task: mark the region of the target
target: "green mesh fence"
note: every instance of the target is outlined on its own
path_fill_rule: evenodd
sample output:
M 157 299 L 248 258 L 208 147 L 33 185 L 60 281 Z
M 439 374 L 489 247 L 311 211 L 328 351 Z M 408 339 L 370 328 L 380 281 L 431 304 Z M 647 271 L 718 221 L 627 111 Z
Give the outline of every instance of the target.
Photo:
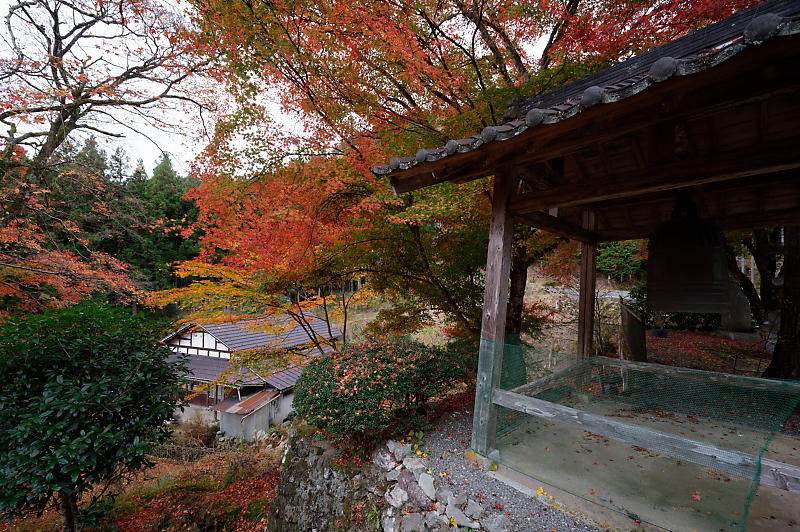
M 779 432 L 800 399 L 800 383 L 779 382 L 652 364 L 645 364 L 602 358 L 577 359 L 575 355 L 505 343 L 502 347 L 502 367 L 499 390 L 494 393 L 497 415 L 494 460 L 543 482 L 608 507 L 637 519 L 670 530 L 745 530 L 750 506 L 760 496 L 761 457 L 792 464 L 800 440 Z M 793 497 L 793 504 L 800 503 L 798 496 L 782 492 Z

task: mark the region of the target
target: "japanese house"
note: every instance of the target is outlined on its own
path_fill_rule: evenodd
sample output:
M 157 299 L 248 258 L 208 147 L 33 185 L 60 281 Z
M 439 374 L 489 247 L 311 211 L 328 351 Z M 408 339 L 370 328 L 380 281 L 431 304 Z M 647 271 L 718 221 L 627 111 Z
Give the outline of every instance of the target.
M 266 431 L 270 426 L 281 423 L 291 411 L 294 385 L 302 372 L 302 366 L 292 365 L 264 375 L 260 370 L 243 367 L 235 372 L 230 370 L 231 354 L 255 351 L 271 352 L 288 351 L 311 357 L 332 350 L 329 340 L 338 341 L 342 339 L 339 330 L 322 319 L 306 314 L 299 322 L 288 315 L 255 318 L 224 323 L 188 324 L 165 338 L 163 342 L 175 352 L 186 355 L 189 374 L 189 404 L 180 415 L 180 419 L 196 419 L 208 424 L 219 420 L 221 430 L 227 435 L 252 441 L 260 430 Z
M 632 529 L 638 520 L 673 530 L 748 530 L 748 510 L 753 500 L 787 498 L 797 507 L 800 467 L 788 452 L 772 460 L 776 434 L 800 398 L 800 382 L 737 376 L 593 356 L 593 334 L 596 245 L 601 242 L 648 238 L 670 221 L 680 203 L 692 204 L 699 220 L 721 231 L 766 227 L 797 227 L 800 218 L 800 1 L 770 0 L 570 84 L 509 106 L 510 119 L 468 138 L 449 140 L 443 147 L 426 147 L 373 169 L 378 176 L 387 176 L 396 195 L 447 181 L 457 183 L 493 176 L 492 210 L 472 441 L 472 450 L 507 468 L 581 498 L 630 516 Z M 518 347 L 504 342 L 513 224 L 525 224 L 581 242 L 579 307 L 576 357 L 567 367 L 548 375 L 534 370 L 537 352 L 517 353 L 511 361 L 524 359 L 529 369 L 520 382 L 502 382 L 500 369 Z M 786 291 L 800 296 L 800 262 L 787 258 Z

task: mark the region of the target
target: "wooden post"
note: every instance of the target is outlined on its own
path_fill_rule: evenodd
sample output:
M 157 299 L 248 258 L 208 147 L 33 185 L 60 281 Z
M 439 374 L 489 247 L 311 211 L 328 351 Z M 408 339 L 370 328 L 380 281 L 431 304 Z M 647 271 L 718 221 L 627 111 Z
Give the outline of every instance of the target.
M 508 204 L 516 184 L 510 173 L 500 170 L 495 177 L 486 271 L 485 293 L 482 319 L 472 439 L 472 450 L 486 457 L 493 448 L 496 429 L 496 409 L 492 400 L 493 391 L 499 385 L 505 329 L 509 287 L 513 222 L 507 211 Z
M 594 309 L 595 301 L 596 271 L 596 247 L 594 243 L 582 243 L 581 248 L 580 281 L 578 327 L 578 340 L 577 353 L 579 357 L 591 356 L 593 352 Z M 596 216 L 593 211 L 587 210 L 583 212 L 583 228 L 589 231 L 596 231 Z

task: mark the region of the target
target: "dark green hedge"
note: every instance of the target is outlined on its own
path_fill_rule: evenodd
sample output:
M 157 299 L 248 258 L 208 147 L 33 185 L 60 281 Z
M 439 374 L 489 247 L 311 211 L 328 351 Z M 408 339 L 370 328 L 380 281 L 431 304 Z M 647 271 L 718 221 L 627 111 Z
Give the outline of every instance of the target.
M 419 420 L 430 399 L 447 389 L 458 375 L 457 365 L 447 357 L 442 349 L 407 340 L 373 341 L 348 345 L 339 351 L 318 358 L 306 367 L 295 388 L 293 406 L 299 414 L 335 439 L 361 445 L 376 441 L 388 433 L 404 431 Z

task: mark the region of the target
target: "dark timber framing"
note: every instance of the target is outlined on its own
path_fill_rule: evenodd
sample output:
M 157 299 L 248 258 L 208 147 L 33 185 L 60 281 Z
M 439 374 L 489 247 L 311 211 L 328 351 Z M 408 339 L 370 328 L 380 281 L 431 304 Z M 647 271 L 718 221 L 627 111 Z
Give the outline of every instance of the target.
M 581 250 L 578 328 L 578 335 L 577 354 L 581 357 L 591 356 L 593 341 L 595 296 L 596 282 L 596 245 L 592 242 L 582 242 Z M 596 230 L 596 214 L 587 208 L 583 213 L 583 221 L 582 226 L 584 230 L 592 232 Z
M 585 362 L 634 368 L 634 363 L 591 358 L 594 308 L 596 246 L 599 242 L 646 238 L 670 217 L 677 196 L 689 194 L 702 218 L 711 221 L 721 230 L 800 225 L 800 36 L 800 1 L 771 0 L 570 85 L 521 103 L 518 117 L 466 139 L 452 140 L 440 148 L 419 150 L 415 156 L 394 158 L 389 165 L 374 167 L 375 174 L 388 175 L 395 193 L 404 193 L 449 180 L 458 183 L 494 175 L 494 186 L 472 444 L 476 453 L 493 456 L 497 405 L 558 421 L 646 447 L 655 439 L 689 461 L 716 457 L 722 470 L 757 471 L 758 460 L 744 454 L 708 446 L 526 396 L 550 381 L 529 383 L 511 391 L 498 390 L 504 340 L 513 222 L 526 224 L 581 242 L 580 286 L 577 355 Z M 800 488 L 800 469 L 761 461 L 772 474 L 764 481 L 785 489 Z M 773 386 L 757 379 L 732 378 L 740 386 Z M 643 363 L 651 371 L 684 371 Z M 730 376 L 711 376 L 715 379 L 730 380 Z
M 501 168 L 495 177 L 486 271 L 485 293 L 483 311 L 476 391 L 476 400 L 473 424 L 472 446 L 478 452 L 485 455 L 493 448 L 496 429 L 496 415 L 492 395 L 499 384 L 501 369 L 507 310 L 511 261 L 511 242 L 513 231 L 513 220 L 508 212 L 508 202 L 514 190 L 514 180 L 509 172 Z

